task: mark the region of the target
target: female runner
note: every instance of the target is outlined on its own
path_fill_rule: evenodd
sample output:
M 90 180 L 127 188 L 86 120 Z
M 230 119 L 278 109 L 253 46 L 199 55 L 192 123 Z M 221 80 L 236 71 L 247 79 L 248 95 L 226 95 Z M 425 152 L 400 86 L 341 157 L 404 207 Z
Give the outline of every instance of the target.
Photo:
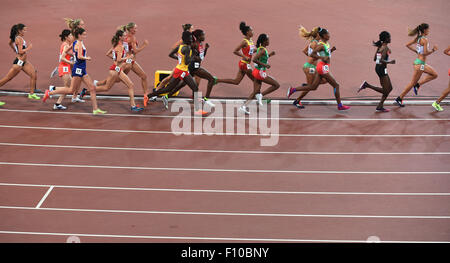
M 233 52 L 236 56 L 242 57 L 238 64 L 238 72 L 235 79 L 217 79 L 215 83 L 226 83 L 230 84 L 237 85 L 241 82 L 246 74 L 253 82 L 255 77 L 252 74 L 252 68 L 250 64 L 253 55 L 256 50 L 255 46 L 252 39 L 253 35 L 253 31 L 251 27 L 247 26 L 245 22 L 241 22 L 239 27 L 241 31 L 244 36 L 244 38 L 236 48 Z
M 303 71 L 305 74 L 308 84 L 311 85 L 316 75 L 318 74 L 316 68 L 317 63 L 318 59 L 311 56 L 314 49 L 318 43 L 320 39 L 318 33 L 319 27 L 315 27 L 310 33 L 302 26 L 299 30 L 299 34 L 300 36 L 309 40 L 309 44 L 304 48 L 303 53 L 308 56 L 308 60 L 303 66 Z M 294 100 L 293 105 L 299 109 L 305 108 L 300 101 L 310 92 L 308 91 L 303 91 L 298 98 Z M 293 93 L 297 91 L 297 88 L 291 87 L 288 90 L 287 97 L 289 98 Z M 324 84 L 328 82 L 323 78 L 319 84 Z M 301 84 L 303 85 L 299 87 L 304 87 L 306 84 Z
M 363 83 L 359 89 L 358 93 L 365 88 L 369 88 L 382 94 L 381 99 L 376 109 L 377 112 L 389 112 L 390 110 L 383 107 L 385 101 L 392 90 L 392 84 L 389 76 L 387 72 L 387 64 L 395 64 L 395 60 L 389 61 L 389 55 L 391 54 L 391 50 L 389 49 L 388 45 L 391 41 L 391 37 L 389 32 L 384 31 L 379 34 L 379 41 L 373 43 L 377 48 L 374 58 L 376 64 L 375 71 L 379 78 L 382 88 L 371 85 L 365 81 Z
M 21 71 L 25 72 L 30 78 L 30 92 L 27 98 L 34 100 L 39 100 L 40 98 L 34 93 L 36 88 L 37 75 L 37 71 L 31 63 L 27 58 L 27 52 L 32 49 L 32 45 L 30 42 L 28 45 L 23 37 L 27 31 L 27 27 L 23 24 L 20 23 L 12 26 L 10 34 L 10 40 L 9 44 L 10 46 L 16 54 L 16 58 L 13 62 L 13 65 L 5 77 L 0 80 L 0 87 L 4 85 L 15 77 Z
M 254 89 L 243 106 L 240 107 L 240 111 L 242 111 L 247 114 L 250 114 L 249 110 L 247 106 L 255 96 L 259 105 L 262 106 L 262 97 L 276 90 L 280 87 L 279 83 L 272 77 L 267 75 L 266 70 L 272 66 L 268 62 L 269 57 L 275 55 L 275 52 L 273 51 L 269 53 L 267 47 L 269 44 L 269 38 L 267 34 L 260 34 L 257 40 L 257 51 L 255 56 L 252 60 L 255 64 L 255 68 L 252 74 L 254 78 Z M 262 82 L 272 85 L 262 93 L 260 93 Z
M 99 109 L 97 104 L 95 87 L 93 84 L 92 80 L 86 71 L 86 61 L 91 59 L 87 54 L 84 42 L 87 36 L 87 32 L 82 28 L 77 28 L 74 33 L 75 40 L 73 44 L 73 51 L 75 62 L 72 68 L 72 73 L 71 90 L 78 90 L 82 81 L 89 88 L 91 96 L 91 100 L 93 108 L 93 114 L 104 114 L 107 112 Z
M 202 100 L 211 107 L 215 106 L 209 99 L 214 83 L 214 78 L 205 68 L 201 67 L 201 63 L 204 59 L 206 55 L 209 45 L 208 43 L 204 44 L 203 43 L 205 40 L 205 34 L 203 30 L 197 29 L 192 33 L 194 37 L 194 42 L 193 40 L 192 48 L 194 52 L 193 56 L 194 58 L 189 65 L 188 70 L 195 78 L 199 78 L 208 80 L 207 91 L 205 95 Z M 171 96 L 187 84 L 185 83 L 179 83 L 177 87 L 167 95 L 166 99 Z M 197 85 L 200 84 L 196 80 Z
M 400 95 L 400 96 L 395 99 L 396 104 L 400 106 L 400 107 L 404 107 L 403 100 L 407 93 L 413 88 L 416 96 L 420 87 L 420 86 L 438 77 L 437 73 L 430 65 L 426 64 L 426 57 L 431 54 L 437 50 L 437 46 L 435 44 L 430 52 L 429 49 L 429 44 L 427 36 L 428 36 L 430 29 L 428 24 L 422 23 L 414 29 L 409 31 L 408 36 L 417 36 L 413 40 L 406 44 L 406 47 L 412 51 L 418 54 L 418 58 L 413 63 L 414 67 L 414 71 L 412 79 L 410 83 L 408 84 Z M 423 80 L 419 81 L 424 71 L 427 75 Z M 415 49 L 413 46 L 415 43 Z
M 142 111 L 144 109 L 139 107 L 135 105 L 134 90 L 134 85 L 127 75 L 124 72 L 123 68 L 130 64 L 126 62 L 129 61 L 135 56 L 130 53 L 126 53 L 124 45 L 123 45 L 125 37 L 124 31 L 118 29 L 111 41 L 112 45 L 112 56 L 114 63 L 109 69 L 109 75 L 104 85 L 98 85 L 98 83 L 93 82 L 96 87 L 96 93 L 109 91 L 117 81 L 121 81 L 127 86 L 130 99 L 131 111 L 136 112 Z M 81 93 L 83 97 L 88 91 L 84 88 Z
M 330 37 L 328 30 L 319 27 L 318 33 L 320 37 L 320 41 L 319 42 L 311 54 L 314 58 L 320 59 L 317 64 L 317 70 L 318 74 L 311 85 L 307 85 L 303 87 L 297 88 L 297 91 L 308 91 L 317 89 L 320 84 L 322 79 L 326 79 L 329 84 L 334 88 L 334 93 L 338 106 L 338 110 L 347 110 L 351 107 L 343 105 L 340 98 L 340 94 L 339 85 L 334 78 L 330 71 L 330 61 L 331 53 L 337 48 L 333 47 L 331 49 L 328 41 Z
M 43 103 L 52 95 L 57 94 L 61 94 L 58 99 L 56 103 L 54 104 L 53 109 L 58 110 L 63 110 L 68 109 L 61 104 L 66 94 L 77 94 L 71 90 L 71 81 L 72 79 L 71 74 L 71 70 L 74 63 L 73 58 L 72 46 L 74 39 L 70 29 L 64 29 L 60 35 L 62 43 L 60 49 L 60 55 L 59 59 L 60 63 L 58 67 L 58 76 L 63 79 L 64 87 L 60 87 L 50 86 L 48 90 L 47 89 L 43 98 Z M 72 102 L 77 102 L 77 100 L 72 97 Z
M 208 112 L 203 111 L 200 106 L 201 101 L 197 96 L 198 87 L 188 70 L 188 66 L 193 58 L 192 53 L 191 45 L 193 40 L 191 32 L 185 31 L 182 35 L 183 44 L 177 48 L 178 63 L 173 73 L 173 76 L 170 80 L 167 86 L 152 92 L 152 93 L 147 95 L 148 98 L 162 94 L 170 92 L 177 87 L 180 81 L 184 81 L 192 90 L 194 93 L 194 105 L 195 115 L 204 115 Z M 167 97 L 163 96 L 163 102 L 166 108 L 168 108 L 168 104 Z M 172 57 L 173 52 L 169 55 Z
M 449 80 L 449 84 L 447 89 L 443 91 L 442 95 L 441 95 L 437 101 L 433 102 L 433 104 L 432 105 L 435 110 L 439 111 L 443 111 L 443 109 L 440 105 L 441 101 L 447 97 L 450 92 L 450 78 Z M 447 49 L 444 50 L 444 54 L 450 56 L 450 46 L 448 46 Z M 449 70 L 449 77 L 450 75 L 450 68 Z

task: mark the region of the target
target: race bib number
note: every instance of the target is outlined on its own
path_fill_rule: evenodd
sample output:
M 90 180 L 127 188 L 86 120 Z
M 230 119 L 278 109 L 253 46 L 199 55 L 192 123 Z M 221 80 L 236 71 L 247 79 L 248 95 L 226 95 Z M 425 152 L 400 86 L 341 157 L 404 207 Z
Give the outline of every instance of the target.
M 266 78 L 267 76 L 267 75 L 266 71 L 260 71 L 260 75 L 262 78 Z
M 247 69 L 250 70 L 252 69 L 250 64 L 247 64 Z
M 116 65 L 115 70 L 116 72 L 120 72 L 121 68 L 117 66 Z
M 82 73 L 82 69 L 81 68 L 77 68 L 75 72 L 77 75 L 81 75 Z
M 384 70 L 385 75 L 387 75 L 388 74 L 387 69 L 386 67 Z
M 425 67 L 425 65 L 421 64 L 420 66 L 420 70 L 423 71 L 424 71 Z
M 66 73 L 70 72 L 69 71 L 69 67 L 64 66 L 63 68 L 63 72 Z
M 186 72 L 181 73 L 181 76 L 180 76 L 183 80 L 186 75 Z
M 200 63 L 196 62 L 194 62 L 194 68 L 198 69 L 200 67 Z
M 315 68 L 309 68 L 309 72 L 310 74 L 314 74 L 315 72 Z
M 205 55 L 203 54 L 205 53 L 200 53 L 199 56 L 201 60 L 204 60 Z
M 249 55 L 253 55 L 255 51 L 255 46 L 253 45 L 251 45 L 249 51 Z
M 130 58 L 126 60 L 127 65 L 128 64 L 131 64 L 132 63 L 132 59 Z
M 25 62 L 19 59 L 17 62 L 17 65 L 22 66 L 23 66 L 24 63 Z
M 382 54 L 381 53 L 377 53 L 376 56 L 376 64 L 381 64 L 381 60 Z
M 127 42 L 123 42 L 123 46 L 126 52 L 128 53 L 129 51 L 129 47 Z
M 329 73 L 329 66 L 328 65 L 324 65 L 323 68 L 323 70 L 324 74 Z

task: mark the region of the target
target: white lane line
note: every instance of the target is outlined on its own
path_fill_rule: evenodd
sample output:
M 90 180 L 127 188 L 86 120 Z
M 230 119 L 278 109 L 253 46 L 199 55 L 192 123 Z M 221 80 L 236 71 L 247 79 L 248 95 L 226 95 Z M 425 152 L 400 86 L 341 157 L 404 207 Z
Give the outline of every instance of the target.
M 168 152 L 185 152 L 208 153 L 224 153 L 247 154 L 277 154 L 300 155 L 449 155 L 450 152 L 302 152 L 270 151 L 255 151 L 251 150 L 247 151 L 243 150 L 242 151 L 234 150 L 218 150 L 196 149 L 179 149 L 147 148 L 125 147 L 114 147 L 92 146 L 84 146 L 62 145 L 54 145 L 32 144 L 8 143 L 0 142 L 0 146 L 34 147 L 41 148 L 52 148 L 75 149 L 109 150 L 136 151 L 145 151 Z
M 303 217 L 326 218 L 360 218 L 383 219 L 450 219 L 450 216 L 401 216 L 389 215 L 391 216 L 383 215 L 340 215 L 318 214 L 293 214 L 261 213 L 253 213 L 209 212 L 197 212 L 175 211 L 156 211 L 134 210 L 123 210 L 101 209 L 83 209 L 61 208 L 48 208 L 50 207 L 42 208 L 25 207 L 7 206 L 0 206 L 0 209 L 34 210 L 47 211 L 70 212 L 82 212 L 105 213 L 134 214 L 153 214 L 176 215 L 189 215 L 212 216 L 241 216 L 264 217 Z
M 53 190 L 54 186 L 50 186 L 46 193 L 45 194 L 35 208 L 38 209 L 39 209 L 48 196 L 52 190 Z
M 246 169 L 220 169 L 198 168 L 183 168 L 155 167 L 145 167 L 111 166 L 89 165 L 65 164 L 34 163 L 0 162 L 0 165 L 27 166 L 50 167 L 84 168 L 111 169 L 145 170 L 174 171 L 181 171 L 185 172 L 187 171 L 210 172 L 223 172 L 246 173 L 276 173 L 299 174 L 372 174 L 376 175 L 387 174 L 404 174 L 408 175 L 417 174 L 450 174 L 450 171 L 323 171 L 319 170 L 313 171 L 289 170 L 268 170 Z
M 269 134 L 247 133 L 196 133 L 192 132 L 187 135 L 205 135 L 212 136 L 210 135 L 229 136 L 269 136 L 292 137 L 368 137 L 373 138 L 392 137 L 396 138 L 397 137 L 450 137 L 450 134 Z M 71 128 L 55 127 L 26 126 L 6 125 L 0 125 L 0 128 L 25 129 L 51 130 L 72 131 L 95 132 L 99 132 L 103 133 L 107 132 L 120 133 L 132 133 L 155 134 L 170 134 L 176 136 L 174 132 L 168 131 L 159 131 L 137 130 L 122 130 L 100 129 Z
M 62 233 L 40 232 L 31 232 L 9 231 L 0 230 L 0 234 L 23 235 L 30 235 L 53 236 L 67 236 L 86 237 L 109 238 L 118 238 L 141 239 L 161 239 L 184 240 L 209 240 L 232 241 L 241 241 L 264 242 L 315 242 L 322 243 L 320 242 L 331 243 L 367 243 L 367 240 L 338 240 L 334 239 L 328 240 L 306 239 L 296 239 L 274 238 L 256 238 L 234 237 L 201 237 L 179 236 L 169 236 L 129 235 L 96 234 L 74 233 Z M 416 241 L 412 240 L 406 241 L 391 241 L 383 240 L 379 243 L 450 243 L 450 241 Z
M 360 118 L 307 118 L 279 117 L 278 120 L 285 121 L 449 121 L 450 118 L 394 118 L 390 119 Z M 5 109 L 0 109 L 0 112 L 16 112 L 29 113 L 52 114 L 79 115 L 92 116 L 92 113 L 82 112 L 45 111 L 31 110 Z M 190 116 L 166 115 L 154 115 L 132 114 L 113 114 L 108 113 L 103 116 L 124 117 L 154 118 L 195 118 Z M 263 118 L 238 117 L 229 117 L 223 116 L 222 119 L 236 119 L 234 120 L 242 119 L 249 120 L 253 119 L 264 120 L 270 120 L 270 117 Z
M 231 193 L 254 194 L 282 194 L 305 195 L 358 195 L 391 196 L 450 196 L 450 193 L 424 193 L 420 192 L 412 193 L 399 192 L 395 193 L 381 192 L 311 192 L 289 191 L 280 191 L 258 190 L 238 190 L 216 189 L 190 189 L 168 188 L 145 188 L 123 187 L 88 186 L 59 185 L 54 185 L 52 186 L 62 189 L 85 189 L 108 190 L 135 191 L 151 191 L 174 192 L 195 192 L 218 193 Z M 51 187 L 52 185 L 30 184 L 2 183 L 0 183 L 0 186 L 9 186 L 32 187 Z

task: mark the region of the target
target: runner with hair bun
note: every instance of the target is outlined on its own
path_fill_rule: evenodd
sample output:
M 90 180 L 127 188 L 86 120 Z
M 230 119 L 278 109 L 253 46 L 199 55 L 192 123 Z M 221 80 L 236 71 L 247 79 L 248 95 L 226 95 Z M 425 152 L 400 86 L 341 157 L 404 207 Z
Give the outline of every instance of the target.
M 275 51 L 268 53 L 267 47 L 269 44 L 269 38 L 267 34 L 260 34 L 257 40 L 257 49 L 256 54 L 252 60 L 255 64 L 255 68 L 252 74 L 254 78 L 254 87 L 253 91 L 248 98 L 244 105 L 238 109 L 246 114 L 250 114 L 249 110 L 247 106 L 255 97 L 259 105 L 261 106 L 263 105 L 262 101 L 262 97 L 276 90 L 280 87 L 279 83 L 271 76 L 267 75 L 266 70 L 272 66 L 268 62 L 269 57 L 275 55 Z M 272 85 L 261 93 L 261 87 L 263 82 Z
M 330 61 L 331 53 L 336 49 L 333 45 L 332 49 L 328 41 L 330 39 L 330 35 L 327 29 L 319 27 L 318 29 L 318 33 L 320 37 L 320 41 L 313 50 L 311 54 L 312 57 L 319 59 L 317 66 L 317 70 L 318 74 L 311 85 L 307 85 L 303 87 L 297 88 L 297 91 L 305 91 L 316 90 L 320 84 L 322 79 L 326 79 L 326 80 L 333 88 L 338 107 L 338 110 L 348 110 L 350 107 L 342 104 L 340 97 L 340 86 L 334 78 L 330 71 Z
M 391 54 L 391 50 L 389 49 L 388 45 L 391 41 L 390 33 L 386 31 L 382 31 L 379 35 L 379 39 L 377 42 L 373 42 L 373 45 L 377 47 L 376 54 L 375 52 L 374 60 L 376 64 L 375 71 L 379 78 L 382 88 L 374 86 L 364 81 L 360 87 L 357 92 L 359 92 L 364 89 L 369 88 L 382 94 L 381 99 L 376 109 L 377 112 L 389 112 L 390 110 L 384 108 L 384 102 L 393 88 L 390 78 L 387 72 L 387 64 L 395 64 L 395 60 L 389 61 L 389 55 Z

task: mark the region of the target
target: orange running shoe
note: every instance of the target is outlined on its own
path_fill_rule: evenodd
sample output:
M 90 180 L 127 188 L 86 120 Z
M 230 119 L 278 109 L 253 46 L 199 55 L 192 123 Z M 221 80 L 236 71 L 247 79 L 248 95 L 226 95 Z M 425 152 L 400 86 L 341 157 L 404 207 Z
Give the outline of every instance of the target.
M 198 110 L 193 114 L 203 116 L 209 113 L 205 111 L 204 111 L 200 109 Z
M 144 102 L 143 100 L 144 107 L 147 107 L 149 99 L 147 95 L 144 96 Z
M 46 89 L 45 94 L 43 98 L 43 102 L 47 102 L 45 101 L 50 97 L 49 92 L 51 91 L 47 90 Z

